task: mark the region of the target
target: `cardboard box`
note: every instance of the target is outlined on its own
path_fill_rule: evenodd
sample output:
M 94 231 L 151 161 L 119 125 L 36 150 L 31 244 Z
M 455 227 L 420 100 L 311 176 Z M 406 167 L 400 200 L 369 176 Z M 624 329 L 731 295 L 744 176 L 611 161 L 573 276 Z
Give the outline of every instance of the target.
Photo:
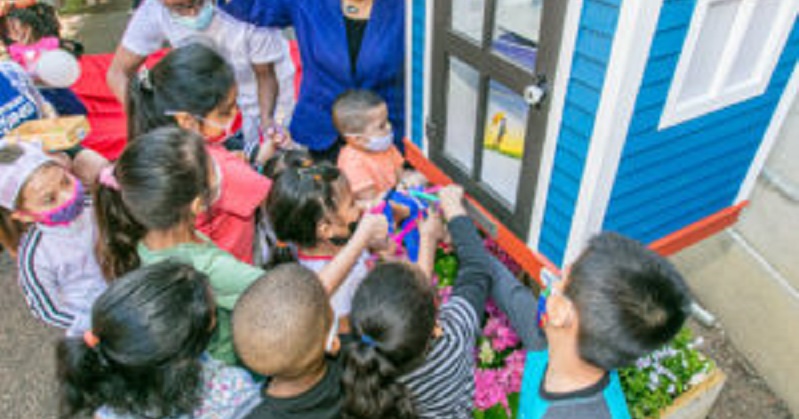
M 85 116 L 71 116 L 52 119 L 43 119 L 25 122 L 22 125 L 11 131 L 5 136 L 5 140 L 10 142 L 25 141 L 37 141 L 41 142 L 45 151 L 57 151 L 69 149 L 79 144 L 86 138 L 90 131 L 90 126 Z

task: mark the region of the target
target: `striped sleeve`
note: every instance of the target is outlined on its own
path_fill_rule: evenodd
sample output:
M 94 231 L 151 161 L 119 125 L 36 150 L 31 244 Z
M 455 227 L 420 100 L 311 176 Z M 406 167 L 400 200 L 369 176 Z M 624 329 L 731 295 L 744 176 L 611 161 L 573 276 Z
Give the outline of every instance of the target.
M 37 252 L 41 249 L 42 233 L 34 227 L 26 235 L 20 247 L 19 258 L 19 281 L 27 304 L 34 315 L 46 323 L 61 328 L 69 328 L 74 320 L 75 316 L 60 304 L 57 272 L 48 268 L 41 257 Z

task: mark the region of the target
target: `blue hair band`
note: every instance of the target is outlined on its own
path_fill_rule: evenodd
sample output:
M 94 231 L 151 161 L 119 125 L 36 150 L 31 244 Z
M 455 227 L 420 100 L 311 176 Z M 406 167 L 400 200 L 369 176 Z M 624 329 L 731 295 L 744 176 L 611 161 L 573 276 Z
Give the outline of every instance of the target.
M 361 342 L 368 346 L 373 348 L 377 346 L 377 342 L 370 336 L 366 334 L 362 334 L 360 338 Z

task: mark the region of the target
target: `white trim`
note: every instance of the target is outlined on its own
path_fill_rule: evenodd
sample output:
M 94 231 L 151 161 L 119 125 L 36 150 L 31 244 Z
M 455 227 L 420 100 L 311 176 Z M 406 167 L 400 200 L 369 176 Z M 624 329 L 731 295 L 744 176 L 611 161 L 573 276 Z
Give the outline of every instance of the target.
M 774 26 L 776 29 L 768 37 L 762 49 L 766 56 L 757 58 L 757 66 L 749 80 L 731 86 L 727 85 L 733 66 L 736 61 L 753 15 L 758 5 L 758 0 L 742 0 L 733 23 L 729 38 L 726 43 L 708 92 L 690 100 L 679 100 L 686 80 L 686 74 L 692 62 L 698 41 L 709 6 L 723 0 L 699 0 L 690 24 L 689 30 L 682 48 L 683 53 L 678 64 L 659 125 L 659 129 L 664 129 L 762 94 L 767 88 L 774 70 L 792 29 L 799 7 L 799 0 L 785 0 L 780 6 Z
M 424 141 L 423 139 L 421 150 L 425 156 L 429 155 L 430 142 L 427 136 L 426 125 L 430 115 L 430 111 L 432 82 L 432 49 L 434 12 L 434 8 L 433 1 L 425 1 L 426 17 L 424 68 L 423 74 L 428 76 L 424 80 L 423 96 L 423 114 L 422 121 L 423 125 L 422 130 Z
M 598 111 L 595 117 L 595 125 L 590 144 L 563 262 L 563 266 L 570 264 L 584 248 L 591 236 L 601 230 L 622 153 L 646 66 L 657 27 L 663 0 L 646 2 L 640 1 L 623 1 Z
M 551 102 L 547 119 L 547 127 L 542 152 L 528 237 L 528 247 L 534 250 L 538 250 L 539 242 L 551 179 L 552 172 L 562 120 L 568 84 L 571 76 L 571 71 L 582 12 L 583 0 L 574 0 L 568 2 L 563 28 L 557 68 L 551 95 Z
M 791 110 L 795 99 L 799 90 L 799 64 L 795 64 L 790 80 L 787 84 L 759 148 L 755 156 L 743 183 L 735 200 L 736 205 L 748 199 L 752 192 L 759 176 L 773 147 L 777 140 L 784 122 Z
M 405 105 L 405 136 L 412 141 L 412 130 L 413 114 L 412 110 L 413 88 L 413 59 L 413 45 L 412 41 L 413 29 L 413 1 L 406 2 L 405 31 Z

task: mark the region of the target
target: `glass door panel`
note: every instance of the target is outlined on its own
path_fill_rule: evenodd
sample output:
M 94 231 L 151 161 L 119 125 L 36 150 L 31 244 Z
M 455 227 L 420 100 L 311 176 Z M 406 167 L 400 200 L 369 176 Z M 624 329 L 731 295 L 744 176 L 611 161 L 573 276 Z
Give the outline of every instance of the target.
M 514 92 L 502 84 L 492 80 L 489 85 L 489 91 L 488 102 L 485 116 L 486 120 L 483 142 L 483 159 L 480 178 L 483 183 L 500 197 L 510 210 L 515 207 L 521 172 L 527 128 L 528 112 L 529 106 L 520 95 Z
M 479 93 L 479 74 L 476 70 L 457 58 L 451 57 L 449 61 L 449 83 L 447 93 L 447 127 L 444 145 L 444 151 L 446 155 L 461 166 L 470 176 L 473 172 L 475 129 L 475 122 L 477 118 L 477 108 Z
M 495 26 L 493 33 L 493 49 L 499 54 L 529 71 L 535 71 L 536 59 L 541 28 L 541 17 L 543 5 L 543 0 L 496 0 Z
M 452 29 L 456 32 L 465 36 L 470 40 L 478 44 L 482 43 L 485 2 L 484 0 L 455 0 L 452 5 Z

